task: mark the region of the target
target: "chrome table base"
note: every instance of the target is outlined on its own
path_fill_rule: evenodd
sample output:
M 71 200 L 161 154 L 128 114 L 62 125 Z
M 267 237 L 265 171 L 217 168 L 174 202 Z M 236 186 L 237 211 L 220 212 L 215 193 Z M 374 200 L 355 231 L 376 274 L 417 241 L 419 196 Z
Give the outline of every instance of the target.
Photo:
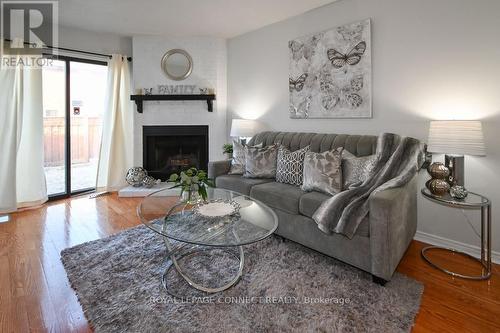
M 168 252 L 167 256 L 168 256 L 167 266 L 162 276 L 162 284 L 165 290 L 172 296 L 179 298 L 185 297 L 187 295 L 180 295 L 170 288 L 167 281 L 167 277 L 171 269 L 174 268 L 185 281 L 193 288 L 208 294 L 217 293 L 228 289 L 237 284 L 242 275 L 244 264 L 244 254 L 242 246 L 237 246 L 239 254 L 238 256 L 227 248 L 222 248 L 226 252 L 237 259 L 239 262 L 239 267 L 237 272 L 233 278 L 227 283 L 221 286 L 215 287 L 202 285 L 194 281 L 190 274 L 183 269 L 179 263 L 182 260 L 189 259 L 208 251 L 221 248 L 217 247 L 212 247 L 204 249 L 195 249 L 196 245 L 184 243 L 177 247 L 173 247 L 167 237 L 163 237 Z M 189 248 L 181 254 L 181 250 L 185 249 L 187 247 Z M 233 234 L 237 237 L 236 233 Z
M 174 254 L 170 255 L 170 259 L 162 276 L 162 284 L 165 290 L 171 295 L 178 298 L 182 298 L 187 295 L 180 295 L 175 291 L 170 288 L 167 281 L 167 277 L 171 269 L 174 268 L 185 281 L 193 288 L 208 294 L 217 293 L 228 289 L 238 283 L 242 275 L 244 264 L 244 259 L 243 248 L 239 245 L 239 257 L 228 251 L 226 251 L 239 260 L 239 267 L 238 271 L 231 281 L 223 285 L 218 287 L 206 286 L 195 282 L 191 277 L 188 272 L 182 269 L 178 262 L 182 260 L 191 258 L 208 250 L 197 250 L 178 256 Z
M 438 203 L 453 207 L 456 207 L 464 209 L 480 209 L 481 213 L 481 257 L 479 259 L 468 254 L 454 249 L 446 248 L 435 246 L 430 246 L 426 247 L 421 250 L 421 255 L 425 261 L 433 267 L 452 276 L 472 280 L 486 280 L 490 278 L 492 269 L 491 250 L 492 252 L 491 229 L 492 220 L 491 213 L 491 202 L 486 198 L 481 196 L 481 203 L 469 204 L 453 199 L 448 200 L 439 198 L 428 194 L 425 189 L 421 191 L 427 198 Z M 478 262 L 482 267 L 482 273 L 478 275 L 467 275 L 458 273 L 448 270 L 433 262 L 429 257 L 427 252 L 431 250 L 441 250 L 465 256 Z
M 421 254 L 424 260 L 433 267 L 443 272 L 452 276 L 461 278 L 465 279 L 476 280 L 486 280 L 490 278 L 491 274 L 491 265 L 488 269 L 488 262 L 483 262 L 479 259 L 472 256 L 466 253 L 452 249 L 436 246 L 429 246 L 421 249 Z M 475 276 L 461 274 L 459 273 L 453 272 L 444 268 L 433 262 L 431 260 L 427 255 L 428 250 L 438 250 L 447 251 L 456 254 L 462 255 L 480 263 L 483 269 L 483 274 Z

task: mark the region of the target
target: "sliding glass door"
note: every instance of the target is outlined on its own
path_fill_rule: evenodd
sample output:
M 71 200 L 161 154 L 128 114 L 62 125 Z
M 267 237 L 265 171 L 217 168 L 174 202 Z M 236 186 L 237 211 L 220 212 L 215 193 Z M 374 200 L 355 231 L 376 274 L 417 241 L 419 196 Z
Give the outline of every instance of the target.
M 104 110 L 107 69 L 106 63 L 102 62 L 83 60 L 72 58 L 60 57 L 50 65 L 43 67 L 43 98 L 44 120 L 44 165 L 46 174 L 48 195 L 55 198 L 63 197 L 91 190 L 95 188 L 102 127 L 102 117 Z
M 47 190 L 49 195 L 66 194 L 66 157 L 65 153 L 66 149 L 66 102 L 65 98 L 66 84 L 66 64 L 64 61 L 54 60 L 51 66 L 46 66 L 42 68 L 43 96 L 43 121 L 44 143 L 44 166 L 47 184 Z
M 71 132 L 71 191 L 73 192 L 91 189 L 95 187 L 100 146 L 101 141 L 102 119 L 104 109 L 107 72 L 107 66 L 77 62 L 70 62 L 70 86 L 71 110 L 70 114 Z

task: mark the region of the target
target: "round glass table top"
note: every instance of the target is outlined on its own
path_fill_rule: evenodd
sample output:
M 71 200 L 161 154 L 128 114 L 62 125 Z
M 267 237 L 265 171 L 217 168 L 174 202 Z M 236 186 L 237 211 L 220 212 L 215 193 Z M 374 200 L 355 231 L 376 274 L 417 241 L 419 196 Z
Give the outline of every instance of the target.
M 278 225 L 278 219 L 273 210 L 261 202 L 239 193 L 217 188 L 209 188 L 207 202 L 200 202 L 194 205 L 181 202 L 178 195 L 172 195 L 171 189 L 166 189 L 155 192 L 145 197 L 138 207 L 137 211 L 142 223 L 157 233 L 170 239 L 182 242 L 206 246 L 238 246 L 257 242 L 271 235 L 276 229 Z M 233 207 L 229 214 L 224 214 L 228 207 Z M 222 209 L 223 214 L 217 214 Z
M 458 199 L 454 198 L 448 193 L 442 196 L 435 195 L 431 193 L 429 189 L 425 188 L 422 188 L 421 193 L 426 197 L 434 201 L 445 205 L 461 207 L 466 208 L 478 208 L 484 206 L 488 206 L 490 203 L 489 199 L 481 195 L 472 192 L 468 192 L 468 195 L 463 199 Z

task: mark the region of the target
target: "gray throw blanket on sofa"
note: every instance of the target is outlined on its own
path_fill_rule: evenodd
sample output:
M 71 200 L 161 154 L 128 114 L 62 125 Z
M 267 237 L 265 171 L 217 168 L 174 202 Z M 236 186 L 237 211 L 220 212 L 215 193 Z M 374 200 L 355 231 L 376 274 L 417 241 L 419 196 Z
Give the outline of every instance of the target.
M 409 182 L 418 171 L 424 160 L 424 146 L 419 140 L 408 137 L 401 137 L 395 134 L 385 133 L 378 136 L 377 149 L 377 162 L 370 177 L 360 185 L 337 194 L 324 202 L 314 213 L 313 218 L 323 232 L 330 234 L 339 233 L 352 238 L 362 220 L 369 213 L 369 196 L 383 190 L 402 186 Z

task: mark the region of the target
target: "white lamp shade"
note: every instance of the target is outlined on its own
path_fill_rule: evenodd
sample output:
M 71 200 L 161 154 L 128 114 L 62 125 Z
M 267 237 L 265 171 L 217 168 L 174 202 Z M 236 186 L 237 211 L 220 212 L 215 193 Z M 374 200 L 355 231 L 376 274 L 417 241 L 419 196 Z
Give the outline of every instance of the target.
M 480 121 L 465 121 L 454 120 L 450 121 L 431 121 L 430 125 L 428 141 L 428 152 L 435 153 L 442 153 L 452 155 L 466 155 L 485 156 L 486 154 L 483 134 L 482 129 L 482 125 Z
M 232 137 L 252 137 L 257 132 L 257 128 L 258 122 L 254 120 L 238 119 L 233 119 L 232 121 L 230 135 Z

